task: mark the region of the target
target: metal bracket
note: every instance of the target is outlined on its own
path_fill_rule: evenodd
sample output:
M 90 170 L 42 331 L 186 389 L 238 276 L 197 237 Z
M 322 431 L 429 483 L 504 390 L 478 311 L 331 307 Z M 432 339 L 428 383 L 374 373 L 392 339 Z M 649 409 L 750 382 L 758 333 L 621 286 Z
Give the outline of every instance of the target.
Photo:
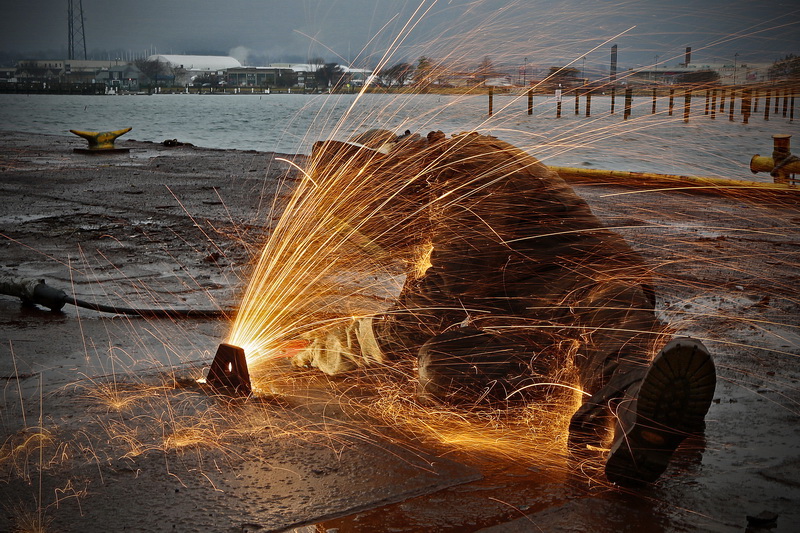
M 252 389 L 244 350 L 239 347 L 223 343 L 219 346 L 210 368 L 206 381 L 212 388 L 224 391 L 232 391 L 236 394 L 246 396 L 250 394 Z

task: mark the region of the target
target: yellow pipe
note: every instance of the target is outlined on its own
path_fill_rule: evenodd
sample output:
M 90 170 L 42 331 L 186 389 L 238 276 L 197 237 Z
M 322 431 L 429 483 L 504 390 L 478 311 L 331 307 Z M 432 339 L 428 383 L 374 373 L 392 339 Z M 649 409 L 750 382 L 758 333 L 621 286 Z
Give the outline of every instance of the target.
M 758 153 L 751 158 L 750 169 L 753 173 L 762 172 L 769 172 L 773 178 L 775 183 L 787 184 L 795 182 L 792 184 L 797 185 L 797 180 L 789 176 L 800 172 L 800 159 L 790 153 L 790 142 L 792 135 L 788 134 L 776 134 L 771 137 L 773 137 L 773 152 L 771 158 L 761 157 Z
M 757 154 L 752 157 L 750 164 L 750 169 L 753 173 L 762 172 L 772 172 L 775 165 L 773 158 L 761 156 Z M 785 172 L 791 174 L 800 174 L 800 161 L 793 161 L 782 167 Z
M 617 180 L 633 180 L 679 182 L 695 186 L 726 188 L 752 188 L 762 190 L 781 190 L 798 191 L 798 189 L 787 184 L 781 184 L 729 179 L 712 177 L 664 174 L 593 169 L 551 166 L 550 168 L 563 177 L 574 177 L 594 179 Z

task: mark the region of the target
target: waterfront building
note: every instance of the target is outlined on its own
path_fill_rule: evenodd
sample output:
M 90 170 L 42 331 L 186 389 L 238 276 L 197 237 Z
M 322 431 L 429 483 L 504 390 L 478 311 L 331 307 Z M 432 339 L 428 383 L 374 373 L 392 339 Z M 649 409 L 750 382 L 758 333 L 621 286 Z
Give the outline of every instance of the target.
M 298 75 L 292 68 L 286 67 L 236 67 L 227 69 L 227 81 L 228 85 L 236 87 L 268 87 L 272 86 L 283 87 L 291 87 L 297 84 L 298 80 Z

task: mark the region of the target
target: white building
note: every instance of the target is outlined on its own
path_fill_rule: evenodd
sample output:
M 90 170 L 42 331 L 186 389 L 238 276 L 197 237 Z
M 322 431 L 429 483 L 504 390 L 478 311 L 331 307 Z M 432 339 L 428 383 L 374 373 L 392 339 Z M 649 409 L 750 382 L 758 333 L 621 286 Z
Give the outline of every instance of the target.
M 221 73 L 230 68 L 235 68 L 242 67 L 241 63 L 236 59 L 228 56 L 210 56 L 188 55 L 169 55 L 159 54 L 149 56 L 147 61 L 157 61 L 168 64 L 173 68 L 183 68 L 189 73 L 193 75 L 208 73 Z

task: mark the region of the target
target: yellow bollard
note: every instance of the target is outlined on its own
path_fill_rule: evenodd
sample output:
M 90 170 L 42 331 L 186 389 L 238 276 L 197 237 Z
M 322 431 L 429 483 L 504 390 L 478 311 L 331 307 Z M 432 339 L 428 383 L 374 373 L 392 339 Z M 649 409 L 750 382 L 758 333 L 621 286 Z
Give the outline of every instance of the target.
M 115 140 L 122 135 L 130 131 L 132 127 L 127 128 L 114 131 L 102 132 L 96 132 L 73 130 L 68 131 L 87 140 L 89 145 L 88 149 L 74 149 L 75 152 L 84 153 L 115 152 L 117 153 L 130 151 L 126 148 L 116 148 L 114 145 Z

